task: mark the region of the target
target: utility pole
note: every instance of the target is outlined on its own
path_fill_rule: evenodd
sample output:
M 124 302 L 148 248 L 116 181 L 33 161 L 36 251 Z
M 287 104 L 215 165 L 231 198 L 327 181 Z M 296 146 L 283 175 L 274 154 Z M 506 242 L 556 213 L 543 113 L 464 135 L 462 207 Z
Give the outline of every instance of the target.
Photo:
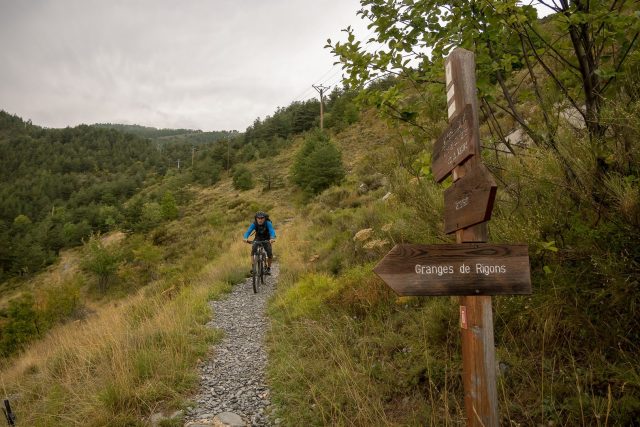
M 193 170 L 194 163 L 194 159 L 196 148 L 194 147 L 192 147 L 192 162 L 191 166 Z
M 324 115 L 323 108 L 323 95 L 326 90 L 330 89 L 330 86 L 326 87 L 322 85 L 312 85 L 312 86 L 315 90 L 319 92 L 320 96 L 320 129 L 323 130 L 323 113 Z
M 178 159 L 177 162 L 177 167 L 179 171 L 180 169 L 180 159 Z

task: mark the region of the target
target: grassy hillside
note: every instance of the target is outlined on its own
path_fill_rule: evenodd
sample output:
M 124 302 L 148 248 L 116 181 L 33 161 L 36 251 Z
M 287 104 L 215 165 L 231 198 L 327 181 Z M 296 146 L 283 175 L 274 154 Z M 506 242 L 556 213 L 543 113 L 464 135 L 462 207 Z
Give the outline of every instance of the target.
M 368 114 L 361 122 L 337 136 L 350 169 L 346 182 L 323 193 L 302 209 L 297 248 L 283 253 L 283 282 L 272 305 L 271 376 L 286 424 L 328 425 L 464 425 L 457 298 L 398 298 L 372 272 L 373 265 L 396 243 L 440 243 L 453 241 L 442 232 L 442 187 L 435 184 L 421 166 L 421 142 L 407 138 L 401 126 L 386 129 L 376 117 Z M 494 297 L 496 352 L 499 365 L 498 386 L 502 423 L 512 425 L 633 425 L 640 417 L 640 366 L 635 357 L 639 349 L 637 308 L 640 249 L 636 236 L 638 204 L 637 191 L 612 175 L 607 187 L 613 200 L 604 213 L 571 199 L 566 188 L 562 163 L 544 150 L 529 147 L 513 156 L 486 150 L 484 160 L 499 181 L 498 197 L 490 225 L 491 242 L 529 244 L 534 294 L 528 297 Z M 590 153 L 576 151 L 580 131 L 566 129 L 563 151 L 572 146 L 575 162 L 586 162 Z M 490 137 L 486 123 L 482 129 L 485 140 Z M 632 161 L 637 169 L 637 147 Z M 436 134 L 441 122 L 433 123 Z
M 18 343 L 23 351 L 0 360 L 0 374 L 5 394 L 24 425 L 88 425 L 132 425 L 146 425 L 148 417 L 157 410 L 183 408 L 197 385 L 197 361 L 204 357 L 209 344 L 219 337 L 203 326 L 210 318 L 207 300 L 216 298 L 242 279 L 249 268 L 249 248 L 239 240 L 255 211 L 268 210 L 277 220 L 278 232 L 287 235 L 287 228 L 296 215 L 291 186 L 285 183 L 295 149 L 250 163 L 254 188 L 244 191 L 235 190 L 232 174 L 225 176 L 214 186 L 189 185 L 182 174 L 170 174 L 141 189 L 137 196 L 146 201 L 168 192 L 175 194 L 178 211 L 173 220 L 163 218 L 145 230 L 116 231 L 94 236 L 81 247 L 64 250 L 57 261 L 45 271 L 13 284 L 10 292 L 3 292 L 0 308 L 6 317 L 0 318 L 1 338 L 23 336 L 31 330 L 35 339 Z M 89 267 L 106 259 L 113 261 L 111 272 Z
M 442 189 L 421 168 L 421 151 L 429 142 L 406 138 L 407 133 L 368 111 L 356 122 L 331 136 L 342 152 L 347 175 L 343 183 L 310 198 L 290 184 L 289 171 L 304 138 L 298 138 L 276 156 L 246 163 L 256 185 L 248 191 L 235 190 L 232 177 L 225 177 L 212 187 L 191 186 L 180 204 L 180 217 L 161 226 L 146 239 L 130 236 L 106 246 L 137 254 L 121 265 L 113 279 L 113 292 L 105 295 L 96 292 L 94 278 L 78 266 L 87 249 L 68 251 L 52 270 L 37 278 L 38 300 L 79 279 L 82 311 L 75 322 L 56 326 L 18 358 L 6 361 L 0 374 L 16 409 L 30 425 L 81 424 L 89 418 L 96 425 L 144 425 L 151 412 L 185 407 L 196 383 L 196 364 L 216 336 L 202 327 L 210 315 L 205 302 L 227 290 L 246 273 L 248 249 L 238 238 L 255 209 L 269 210 L 276 223 L 279 236 L 275 251 L 282 268 L 277 294 L 270 307 L 272 325 L 269 341 L 271 394 L 285 425 L 460 425 L 464 423 L 457 300 L 453 298 L 398 298 L 372 272 L 373 265 L 397 242 L 439 243 L 452 241 L 442 233 Z M 637 246 L 629 236 L 633 222 L 595 219 L 565 196 L 562 167 L 542 150 L 530 148 L 517 157 L 487 153 L 485 160 L 501 183 L 490 230 L 492 241 L 529 243 L 534 291 L 531 297 L 494 297 L 496 350 L 500 365 L 499 388 L 501 414 L 504 424 L 634 425 L 640 406 L 635 307 L 637 299 Z M 267 173 L 278 177 L 267 192 Z M 628 204 L 620 203 L 618 216 L 625 215 Z M 437 121 L 433 133 L 444 125 Z
M 224 179 L 217 188 L 193 188 L 193 198 L 182 207 L 180 218 L 165 225 L 143 243 L 134 235 L 104 243 L 112 251 L 134 245 L 135 261 L 121 264 L 106 295 L 91 287 L 91 277 L 77 266 L 85 255 L 79 248 L 66 253 L 51 270 L 35 278 L 32 285 L 39 296 L 55 292 L 75 280 L 85 284 L 79 287 L 81 311 L 77 313 L 77 320 L 53 327 L 42 339 L 31 345 L 17 358 L 5 359 L 0 372 L 5 390 L 24 425 L 145 425 L 145 419 L 156 410 L 183 407 L 197 382 L 196 361 L 205 356 L 209 343 L 219 337 L 203 326 L 211 317 L 206 301 L 227 291 L 244 276 L 248 267 L 248 248 L 240 240 L 241 233 L 255 209 L 275 206 L 276 199 L 263 204 L 260 189 L 240 194 L 233 190 L 230 179 Z M 134 286 L 137 269 L 148 269 L 153 278 L 137 290 L 129 288 L 123 295 L 119 290 L 122 286 Z M 273 194 L 283 207 L 272 209 L 281 218 L 292 216 L 283 199 L 275 190 Z M 153 266 L 144 266 L 144 252 L 150 252 L 153 247 L 162 254 L 153 260 Z
M 349 85 L 364 88 L 358 96 L 363 103 L 375 107 L 380 116 L 368 116 L 336 136 L 350 164 L 346 182 L 317 196 L 302 208 L 299 247 L 284 254 L 283 282 L 272 306 L 271 377 L 286 425 L 464 425 L 457 298 L 398 298 L 371 272 L 374 265 L 394 243 L 451 243 L 452 237 L 443 234 L 443 191 L 451 182 L 435 185 L 430 167 L 433 143 L 447 125 L 443 61 L 451 46 L 461 46 L 474 52 L 484 162 L 498 181 L 498 194 L 489 227 L 490 242 L 529 244 L 533 293 L 530 297 L 493 297 L 501 425 L 637 425 L 640 418 L 640 364 L 636 361 L 640 340 L 637 308 L 640 301 L 640 246 L 636 237 L 640 226 L 639 64 L 637 8 L 615 2 L 585 5 L 581 2 L 562 3 L 548 19 L 537 20 L 535 8 L 507 3 L 363 1 L 362 18 L 371 23 L 369 40 L 359 40 L 350 28 L 348 42 L 327 42 L 344 67 Z M 526 136 L 522 145 L 504 138 L 514 130 Z
M 400 77 L 381 79 L 359 93 L 336 91 L 328 103 L 327 132 L 318 132 L 315 102 L 295 103 L 250 126 L 245 134 L 211 147 L 198 169 L 164 169 L 131 197 L 113 205 L 123 217 L 118 227 L 106 219 L 114 210 L 100 209 L 104 234 L 93 234 L 83 246 L 65 252 L 47 272 L 3 285 L 11 294 L 0 311 L 1 343 L 23 347 L 1 361 L 2 386 L 26 425 L 146 425 L 150 413 L 186 407 L 197 383 L 197 362 L 219 336 L 203 327 L 210 315 L 205 301 L 222 295 L 247 272 L 249 249 L 238 240 L 255 210 L 268 210 L 280 234 L 274 250 L 282 268 L 275 298 L 270 302 L 269 379 L 277 412 L 284 425 L 465 425 L 457 297 L 399 298 L 373 273 L 373 266 L 397 243 L 446 243 L 454 238 L 443 233 L 443 190 L 452 183 L 435 184 L 430 167 L 433 143 L 447 126 L 442 58 L 435 57 Z M 634 426 L 640 418 L 640 321 L 637 314 L 640 303 L 640 105 L 639 58 L 633 34 L 600 32 L 602 45 L 616 54 L 603 59 L 604 68 L 585 74 L 557 52 L 569 52 L 573 41 L 564 34 L 576 25 L 559 14 L 540 28 L 530 7 L 518 11 L 506 6 L 486 11 L 488 31 L 474 33 L 475 12 L 459 15 L 470 25 L 461 27 L 453 20 L 447 38 L 465 30 L 464 41 L 478 48 L 478 82 L 482 104 L 481 125 L 482 157 L 499 186 L 489 230 L 491 242 L 529 244 L 533 295 L 493 297 L 500 419 L 503 425 Z M 426 4 L 385 2 L 369 12 L 380 15 L 377 38 L 396 53 L 418 47 L 414 26 L 440 25 L 438 19 L 412 19 L 432 12 Z M 380 50 L 371 57 L 353 40 L 333 50 L 352 65 L 350 83 L 371 79 L 370 66 L 382 69 L 405 57 Z M 583 121 L 568 119 L 572 103 L 593 95 L 579 79 L 610 72 L 610 85 L 600 82 Z M 341 150 L 345 179 L 325 189 L 302 178 L 321 176 L 327 159 L 335 162 L 335 146 Z M 28 235 L 30 222 L 12 210 L 0 231 Z M 172 163 L 192 153 L 190 145 L 163 150 Z M 550 35 L 559 41 L 533 64 L 529 62 Z M 524 128 L 525 143 L 507 145 L 505 134 Z M 631 10 L 605 23 L 600 28 L 623 28 Z M 519 26 L 525 20 L 537 33 L 526 44 Z M 613 57 L 628 58 L 624 67 L 607 71 Z M 579 14 L 572 16 L 581 25 L 592 25 Z M 479 33 L 492 37 L 473 45 Z M 488 49 L 500 49 L 501 59 L 490 53 Z M 50 221 L 48 207 L 38 211 Z M 61 139 L 77 131 L 62 130 Z M 614 44 L 624 38 L 625 50 Z M 33 341 L 17 339 L 28 333 Z

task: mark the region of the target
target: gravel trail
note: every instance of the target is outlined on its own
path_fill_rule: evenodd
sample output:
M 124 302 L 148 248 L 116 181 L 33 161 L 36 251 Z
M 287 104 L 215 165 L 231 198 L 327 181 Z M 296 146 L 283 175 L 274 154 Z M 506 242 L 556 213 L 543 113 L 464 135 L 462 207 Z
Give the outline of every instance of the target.
M 266 277 L 265 284 L 260 287 L 257 294 L 253 293 L 251 278 L 235 286 L 226 299 L 209 302 L 213 311 L 213 320 L 206 325 L 224 331 L 224 339 L 214 346 L 210 359 L 203 362 L 200 368 L 200 390 L 196 397 L 197 407 L 189 409 L 186 415 L 186 421 L 210 420 L 221 412 L 232 412 L 240 415 L 248 425 L 257 426 L 271 425 L 267 414 L 270 403 L 270 393 L 265 380 L 265 371 L 267 359 L 264 341 L 268 326 L 266 314 L 266 302 L 273 293 L 279 270 L 275 262 L 272 267 L 272 275 Z

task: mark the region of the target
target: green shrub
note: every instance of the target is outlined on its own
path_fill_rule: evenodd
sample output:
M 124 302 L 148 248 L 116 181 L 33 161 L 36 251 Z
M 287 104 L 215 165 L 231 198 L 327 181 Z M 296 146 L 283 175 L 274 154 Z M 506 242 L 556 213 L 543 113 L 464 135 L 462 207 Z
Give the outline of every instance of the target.
M 0 319 L 0 355 L 5 357 L 20 351 L 26 344 L 39 335 L 38 318 L 34 305 L 34 300 L 33 295 L 29 293 L 10 301 L 8 307 L 4 316 L 6 320 Z
M 320 131 L 311 134 L 307 137 L 303 146 L 298 152 L 291 169 L 293 182 L 305 192 L 309 196 L 313 196 L 338 183 L 344 178 L 345 174 L 340 152 L 337 148 L 330 140 L 327 134 Z
M 85 248 L 84 258 L 81 262 L 81 266 L 83 270 L 92 274 L 96 277 L 99 291 L 104 293 L 115 277 L 121 258 L 120 253 L 114 249 L 106 247 L 100 240 L 99 236 L 92 236 Z
M 233 174 L 233 182 L 234 188 L 244 191 L 253 188 L 254 186 L 252 175 L 248 168 L 242 165 L 236 167 Z
M 154 228 L 158 226 L 162 221 L 163 215 L 161 206 L 156 202 L 148 202 L 143 205 L 139 224 L 138 228 L 143 231 L 149 231 Z
M 161 203 L 161 209 L 162 217 L 167 220 L 172 220 L 178 218 L 179 212 L 175 199 L 173 195 L 170 191 L 166 191 L 163 196 Z
M 218 181 L 222 170 L 220 163 L 210 158 L 206 158 L 196 162 L 193 168 L 192 173 L 194 181 L 204 185 L 210 185 Z
M 80 277 L 76 276 L 73 279 L 64 281 L 61 283 L 52 285 L 44 289 L 44 306 L 40 315 L 47 328 L 67 319 L 72 318 L 77 314 L 82 305 L 80 297 L 80 292 L 83 282 Z

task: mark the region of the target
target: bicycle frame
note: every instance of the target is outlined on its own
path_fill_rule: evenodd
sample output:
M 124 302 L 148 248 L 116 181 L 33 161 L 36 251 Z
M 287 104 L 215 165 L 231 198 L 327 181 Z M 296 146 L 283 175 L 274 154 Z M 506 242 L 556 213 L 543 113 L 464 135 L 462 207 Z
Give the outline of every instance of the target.
M 252 267 L 253 271 L 252 278 L 252 282 L 254 293 L 257 293 L 258 289 L 258 285 L 264 285 L 264 279 L 265 271 L 267 263 L 267 254 L 264 245 L 267 241 L 255 241 L 247 242 L 256 246 L 255 254 L 252 258 Z

